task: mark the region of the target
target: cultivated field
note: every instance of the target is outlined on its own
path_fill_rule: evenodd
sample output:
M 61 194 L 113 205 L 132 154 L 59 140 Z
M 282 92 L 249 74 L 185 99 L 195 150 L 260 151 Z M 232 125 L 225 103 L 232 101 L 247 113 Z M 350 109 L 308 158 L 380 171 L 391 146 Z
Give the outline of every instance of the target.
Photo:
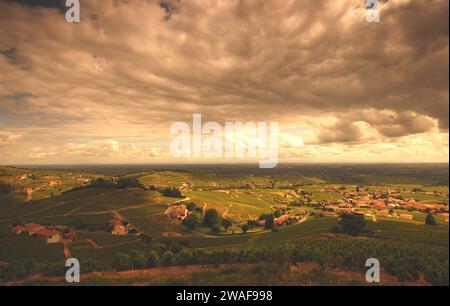
M 342 261 L 328 262 L 328 256 L 339 251 L 335 248 L 325 258 L 323 253 L 316 251 L 328 247 L 328 243 L 358 244 L 363 250 L 371 244 L 388 244 L 393 252 L 413 252 L 422 261 L 422 249 L 433 248 L 435 255 L 428 255 L 430 267 L 421 261 L 409 273 L 392 270 L 392 277 L 400 277 L 402 281 L 423 281 L 423 275 L 433 284 L 449 278 L 448 274 L 435 267 L 433 262 L 442 261 L 448 266 L 448 186 L 442 185 L 449 168 L 442 168 L 442 177 L 438 177 L 438 171 L 433 167 L 433 179 L 420 180 L 421 168 L 409 176 L 400 171 L 396 179 L 376 173 L 372 177 L 354 170 L 354 177 L 365 177 L 360 183 L 350 176 L 348 168 L 333 168 L 325 173 L 319 168 L 314 176 L 308 167 L 288 170 L 284 173 L 253 173 L 245 169 L 215 171 L 207 170 L 152 170 L 124 173 L 117 176 L 87 169 L 51 170 L 0 167 L 0 181 L 4 190 L 0 197 L 0 270 L 10 274 L 12 267 L 28 261 L 44 265 L 40 268 L 46 275 L 58 275 L 59 266 L 68 255 L 78 258 L 85 267 L 85 272 L 123 269 L 118 264 L 119 257 L 130 258 L 132 250 L 144 259 L 154 253 L 159 257 L 158 266 L 177 265 L 183 262 L 196 264 L 200 260 L 227 263 L 229 254 L 259 250 L 269 253 L 275 247 L 292 251 L 291 260 L 298 245 L 311 245 L 315 258 L 307 257 L 309 249 L 302 249 L 301 261 L 338 268 L 351 274 L 357 264 L 354 258 L 347 258 L 353 263 L 347 267 Z M 76 231 L 76 238 L 64 244 L 48 244 L 40 237 L 14 234 L 9 231 L 13 225 L 35 223 L 48 227 L 60 226 Z M 356 237 L 334 231 L 339 222 L 339 212 L 348 209 L 366 214 L 365 234 Z M 290 222 L 270 227 L 256 223 L 262 215 L 287 216 Z M 108 224 L 114 219 L 125 221 L 133 228 L 124 235 L 113 235 Z M 91 185 L 97 179 L 117 181 L 117 178 L 134 182 L 131 186 Z M 208 210 L 216 210 L 218 222 L 215 227 L 208 227 L 204 219 Z M 191 229 L 182 221 L 189 213 L 198 217 L 197 226 Z M 430 209 L 437 223 L 433 226 L 426 225 L 427 213 Z M 266 262 L 265 256 L 255 255 L 251 263 Z M 179 190 L 180 194 L 169 194 L 166 189 Z M 391 203 L 383 212 L 380 203 Z M 172 212 L 178 209 L 182 214 L 175 218 Z M 277 261 L 285 255 L 277 255 L 270 260 Z M 225 228 L 223 220 L 231 221 Z M 160 283 L 171 282 L 161 278 Z M 381 250 L 379 256 L 387 256 Z M 297 278 L 294 283 L 303 283 Z M 150 264 L 144 262 L 142 268 Z M 26 190 L 33 190 L 30 195 Z

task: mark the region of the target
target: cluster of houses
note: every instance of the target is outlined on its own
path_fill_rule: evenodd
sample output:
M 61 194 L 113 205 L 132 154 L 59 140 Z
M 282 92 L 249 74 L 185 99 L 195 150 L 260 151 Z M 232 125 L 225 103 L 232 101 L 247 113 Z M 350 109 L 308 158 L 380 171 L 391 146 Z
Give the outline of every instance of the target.
M 323 207 L 323 211 L 319 211 L 321 215 L 332 217 L 344 212 L 361 214 L 367 216 L 373 216 L 392 217 L 410 220 L 413 220 L 413 215 L 407 213 L 397 214 L 394 209 L 413 211 L 426 212 L 431 211 L 443 216 L 448 223 L 448 206 L 443 204 L 425 203 L 417 201 L 414 199 L 404 199 L 395 196 L 401 193 L 397 190 L 388 190 L 384 192 L 379 191 L 370 193 L 366 191 L 349 191 L 345 190 L 331 189 L 326 192 L 339 192 L 343 197 L 343 199 L 337 200 L 325 200 L 321 203 Z
M 181 221 L 185 218 L 190 214 L 192 213 L 192 212 L 188 210 L 186 205 L 184 204 L 180 204 L 182 205 L 172 206 L 168 212 L 168 215 L 173 219 L 175 219 Z
M 291 224 L 296 223 L 306 218 L 307 212 L 302 210 L 303 211 L 297 211 L 295 215 L 284 214 L 280 216 L 273 219 L 273 222 L 274 226 L 283 226 Z M 259 226 L 265 226 L 266 220 L 262 219 L 264 220 L 258 220 L 257 222 Z
M 76 237 L 76 232 L 72 230 L 65 226 L 54 226 L 46 227 L 42 225 L 34 223 L 26 223 L 24 224 L 17 224 L 11 227 L 11 233 L 15 235 L 25 235 L 37 237 L 44 240 L 48 244 L 70 242 L 77 238 Z
M 16 177 L 16 179 L 23 180 L 27 180 L 28 178 L 32 178 L 33 176 L 33 174 L 24 174 L 18 177 Z
M 286 224 L 294 223 L 299 221 L 304 217 L 297 215 L 293 216 L 286 214 L 284 214 L 277 218 L 274 218 L 274 225 L 277 226 L 288 225 Z
M 87 178 L 83 178 L 80 174 L 80 176 L 75 178 L 75 180 L 79 185 L 83 187 L 89 185 L 91 182 L 91 180 Z
M 62 183 L 61 180 L 57 179 L 50 179 L 40 187 L 44 188 L 60 185 Z

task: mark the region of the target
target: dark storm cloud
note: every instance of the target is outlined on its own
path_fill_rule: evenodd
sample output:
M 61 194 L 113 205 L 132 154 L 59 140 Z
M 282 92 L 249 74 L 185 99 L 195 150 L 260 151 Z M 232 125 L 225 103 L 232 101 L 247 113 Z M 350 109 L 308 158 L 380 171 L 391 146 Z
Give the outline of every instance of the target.
M 359 0 L 333 1 L 304 0 L 190 1 L 165 0 L 125 1 L 111 0 L 99 1 L 81 0 L 82 23 L 69 25 L 57 9 L 61 2 L 43 2 L 39 6 L 29 1 L 0 1 L 0 97 L 7 97 L 20 92 L 32 92 L 34 96 L 23 99 L 24 108 L 18 109 L 6 99 L 0 101 L 2 107 L 42 128 L 49 122 L 56 122 L 54 118 L 79 118 L 80 125 L 60 126 L 58 133 L 115 134 L 124 138 L 127 134 L 146 135 L 151 127 L 167 128 L 171 122 L 192 120 L 192 113 L 202 113 L 205 119 L 221 122 L 232 120 L 255 120 L 305 123 L 296 120 L 306 120 L 309 127 L 316 128 L 314 143 L 361 143 L 368 139 L 364 128 L 373 128 L 381 137 L 394 138 L 440 130 L 447 131 L 449 106 L 448 93 L 448 0 L 416 1 L 400 0 L 381 3 L 381 23 L 368 23 L 365 19 L 364 2 Z M 318 121 L 328 117 L 336 119 L 330 126 Z M 24 72 L 14 61 L 30 68 Z
M 61 12 L 66 10 L 65 6 L 66 0 L 6 0 L 4 1 L 16 3 L 32 7 L 51 8 L 56 8 L 60 10 Z
M 330 128 L 328 129 L 324 129 L 319 133 L 318 138 L 318 143 L 341 143 L 356 142 L 360 140 L 362 136 L 362 132 L 360 128 L 354 123 L 345 122 L 339 121 Z
M 14 48 L 8 48 L 10 49 L 0 50 L 0 54 L 1 54 L 7 58 L 9 62 L 14 64 L 17 63 L 17 50 Z
M 164 9 L 165 13 L 165 20 L 171 20 L 169 19 L 173 16 L 172 15 L 178 12 L 179 6 L 181 1 L 179 0 L 167 0 L 165 1 L 161 1 L 159 4 L 162 9 Z

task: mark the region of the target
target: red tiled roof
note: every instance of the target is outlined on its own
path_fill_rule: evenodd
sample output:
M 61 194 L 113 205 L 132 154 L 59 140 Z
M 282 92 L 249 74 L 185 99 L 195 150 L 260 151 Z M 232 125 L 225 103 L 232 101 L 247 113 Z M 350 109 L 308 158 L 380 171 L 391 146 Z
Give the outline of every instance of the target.
M 59 235 L 60 233 L 56 231 L 53 231 L 45 229 L 42 229 L 40 230 L 35 233 L 36 235 L 45 236 L 52 236 Z
M 16 233 L 24 230 L 25 228 L 22 226 L 18 225 L 18 226 L 13 227 L 12 226 L 11 231 Z
M 121 220 L 115 219 L 113 219 L 109 221 L 110 226 L 119 225 L 123 225 L 123 221 Z
M 33 231 L 42 228 L 42 226 L 38 224 L 30 223 L 25 225 L 25 229 L 23 229 L 27 232 Z
M 115 225 L 113 228 L 114 231 L 126 231 L 126 230 L 125 226 L 121 225 Z

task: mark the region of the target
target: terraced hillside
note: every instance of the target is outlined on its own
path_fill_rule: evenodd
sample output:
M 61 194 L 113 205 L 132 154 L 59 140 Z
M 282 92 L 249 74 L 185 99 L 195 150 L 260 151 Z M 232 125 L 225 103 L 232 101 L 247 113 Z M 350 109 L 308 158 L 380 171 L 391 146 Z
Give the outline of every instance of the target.
M 295 244 L 313 240 L 319 244 L 323 241 L 353 241 L 370 244 L 374 241 L 386 243 L 397 243 L 408 247 L 433 248 L 443 257 L 448 249 L 448 218 L 443 211 L 448 210 L 448 186 L 420 184 L 405 181 L 401 184 L 378 182 L 374 185 L 342 184 L 327 182 L 325 178 L 307 177 L 301 173 L 278 174 L 262 173 L 221 172 L 158 170 L 131 172 L 117 176 L 100 173 L 78 171 L 29 169 L 1 167 L 0 180 L 3 187 L 0 196 L 0 269 L 30 261 L 44 265 L 47 274 L 55 274 L 66 256 L 72 256 L 81 260 L 87 271 L 107 270 L 117 265 L 118 257 L 131 258 L 137 254 L 143 258 L 152 254 L 159 254 L 161 266 L 167 251 L 174 256 L 173 263 L 193 252 L 233 252 L 237 250 L 250 250 Z M 356 211 L 374 216 L 366 217 L 366 229 L 370 234 L 363 237 L 355 237 L 333 233 L 338 221 L 338 215 L 331 213 L 330 209 L 344 209 L 351 204 Z M 16 235 L 10 232 L 13 225 L 31 223 L 50 228 L 57 226 L 68 228 L 76 232 L 76 239 L 59 244 L 49 244 L 34 235 Z M 423 206 L 438 205 L 441 211 L 433 211 L 437 226 L 426 226 L 427 213 L 408 206 L 389 209 L 389 215 L 378 215 L 380 208 L 358 208 L 357 203 L 368 199 L 377 205 L 388 199 L 393 203 L 415 203 Z M 271 228 L 256 223 L 267 215 L 295 217 L 301 216 L 294 221 Z M 110 220 L 120 220 L 131 226 L 131 230 L 124 235 L 112 235 Z M 204 224 L 205 213 L 209 210 L 217 211 L 218 218 L 216 226 L 210 228 Z M 193 228 L 187 226 L 183 221 L 189 213 L 198 217 L 197 226 Z M 109 181 L 116 182 L 122 178 L 139 183 L 128 186 L 104 184 Z M 175 210 L 186 211 L 180 218 L 174 218 L 170 213 Z M 178 190 L 179 194 L 167 194 L 167 188 Z M 28 189 L 34 190 L 30 196 L 23 191 Z M 416 268 L 424 273 L 426 268 Z M 226 227 L 223 220 L 230 221 Z M 399 218 L 407 214 L 410 218 Z M 102 184 L 96 183 L 100 177 Z

